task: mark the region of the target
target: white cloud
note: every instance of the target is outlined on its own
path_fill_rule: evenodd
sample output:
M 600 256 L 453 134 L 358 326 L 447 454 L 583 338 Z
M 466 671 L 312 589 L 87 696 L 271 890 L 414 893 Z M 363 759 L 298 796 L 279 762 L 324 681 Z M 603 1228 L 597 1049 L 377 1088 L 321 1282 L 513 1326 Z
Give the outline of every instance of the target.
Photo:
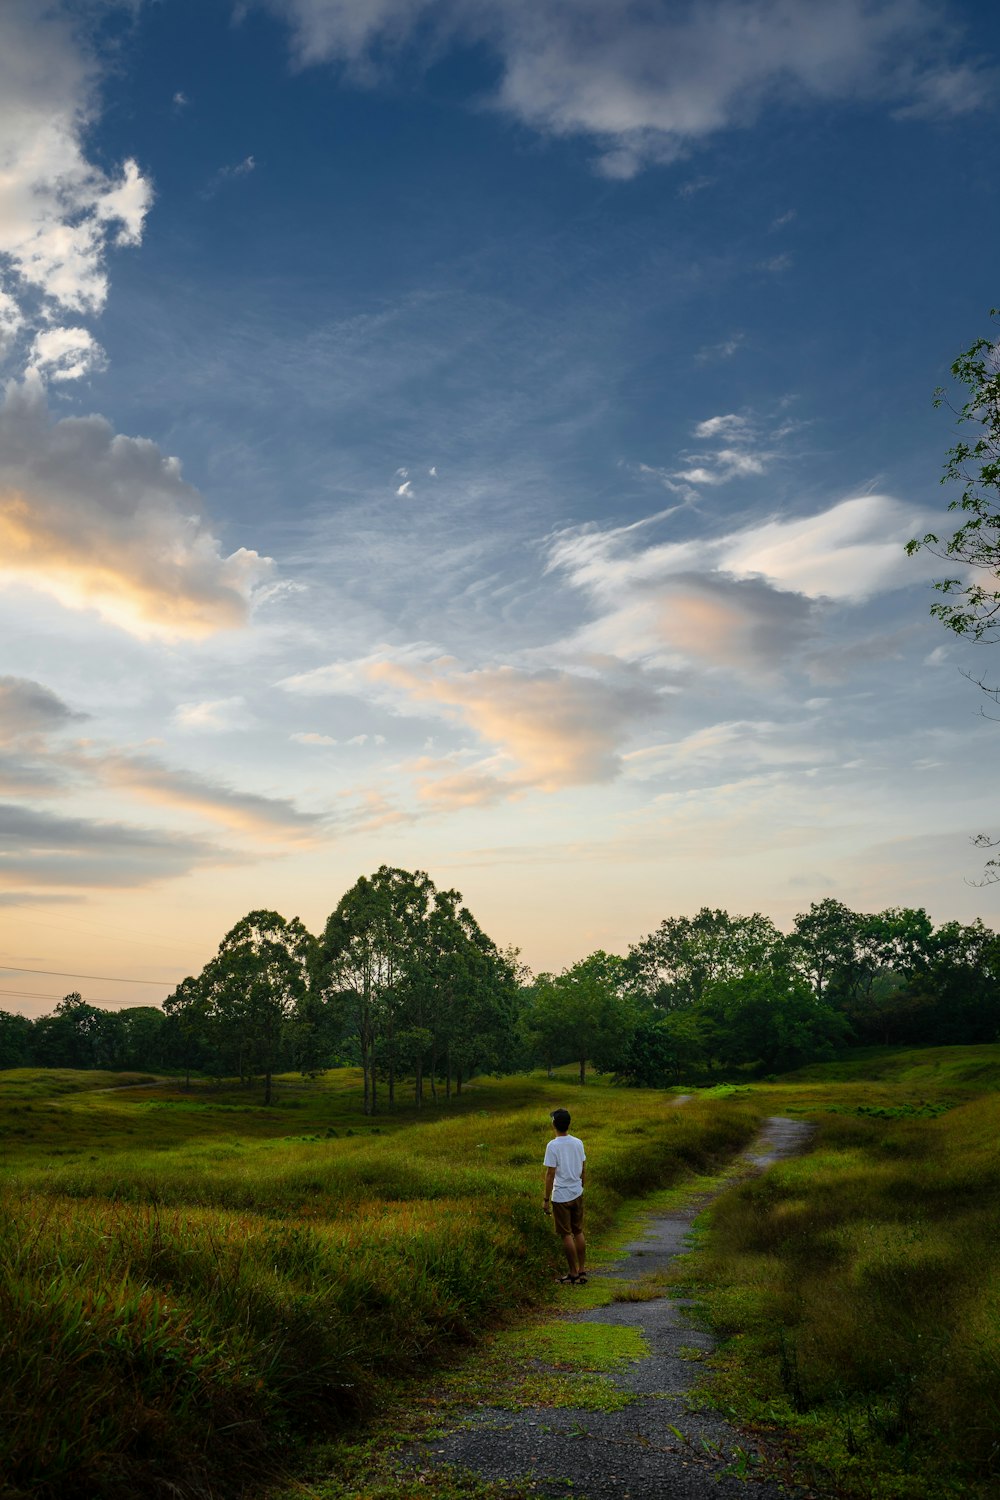
M 52 327 L 39 332 L 32 343 L 29 358 L 29 369 L 52 382 L 78 379 L 93 371 L 99 371 L 106 366 L 106 357 L 104 351 L 88 330 L 81 327 Z
M 8 293 L 0 289 L 0 359 L 4 358 L 14 343 L 24 323 L 22 312 L 15 299 Z
M 406 479 L 396 490 L 396 496 L 407 498 L 412 497 L 413 492 L 412 487 L 412 481 Z
M 901 113 L 964 113 L 968 94 L 984 102 L 992 76 L 975 62 L 963 63 L 955 58 L 955 39 L 928 0 L 827 0 L 820 6 L 795 0 L 703 0 L 691 6 L 653 5 L 637 0 L 497 0 L 487 7 L 478 0 L 257 0 L 291 21 L 297 62 L 304 65 L 333 60 L 347 65 L 361 81 L 371 83 L 406 53 L 405 65 L 413 67 L 415 47 L 429 62 L 452 42 L 483 43 L 499 56 L 502 68 L 495 105 L 539 130 L 559 136 L 587 135 L 598 145 L 598 170 L 610 178 L 627 179 L 648 163 L 672 161 L 693 143 L 723 128 L 749 125 L 772 103 L 877 99 L 898 106 Z
M 730 413 L 709 418 L 697 423 L 694 428 L 694 435 L 699 438 L 713 438 L 721 436 L 743 436 L 748 430 L 747 417 Z
M 82 52 L 73 16 L 59 5 L 40 6 L 33 0 L 6 0 L 0 11 L 0 260 L 5 264 L 4 291 L 21 299 L 32 289 L 49 306 L 81 313 L 100 311 L 107 296 L 106 258 L 109 245 L 138 245 L 152 197 L 151 186 L 134 161 L 126 161 L 117 172 L 107 173 L 86 158 L 83 141 L 96 116 L 96 70 L 93 59 Z
M 225 557 L 203 514 L 198 493 L 183 481 L 178 460 L 164 455 L 150 440 L 117 435 L 99 415 L 51 421 L 41 382 L 30 376 L 22 385 L 9 384 L 0 412 L 0 582 L 20 582 L 44 591 L 71 608 L 92 608 L 107 620 L 138 636 L 195 637 L 246 624 L 252 594 L 271 569 L 271 561 L 243 548 Z
M 339 742 L 333 737 L 315 732 L 300 732 L 291 734 L 289 738 L 293 742 L 309 745 L 336 746 Z
M 245 697 L 238 695 L 222 699 L 180 704 L 173 715 L 174 721 L 178 726 L 186 730 L 203 731 L 228 731 L 246 728 L 254 722 L 253 717 L 247 710 Z
M 816 515 L 799 518 L 772 518 L 721 536 L 642 545 L 636 526 L 601 531 L 591 525 L 558 533 L 551 543 L 549 569 L 561 571 L 596 604 L 597 616 L 562 644 L 566 651 L 603 653 L 671 668 L 690 662 L 722 667 L 767 670 L 808 643 L 816 630 L 815 605 L 824 600 L 857 605 L 877 594 L 921 581 L 930 575 L 930 564 L 920 571 L 904 553 L 905 540 L 920 531 L 923 520 L 918 510 L 888 496 L 871 495 L 846 500 Z M 899 642 L 880 637 L 870 648 L 859 642 L 858 651 L 898 654 Z M 818 676 L 826 670 L 819 656 L 812 660 Z

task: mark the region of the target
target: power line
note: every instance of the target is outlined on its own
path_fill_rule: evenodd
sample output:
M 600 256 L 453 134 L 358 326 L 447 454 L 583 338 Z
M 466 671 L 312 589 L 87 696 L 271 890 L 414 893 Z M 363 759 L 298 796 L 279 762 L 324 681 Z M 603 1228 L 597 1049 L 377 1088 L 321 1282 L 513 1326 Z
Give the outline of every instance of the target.
M 14 990 L 0 987 L 0 996 L 23 1001 L 27 1000 L 36 1001 L 59 1001 L 67 997 L 60 994 Z M 92 997 L 82 996 L 86 1004 L 125 1008 L 142 1008 L 134 1006 L 132 1002 L 119 999 L 112 1000 L 102 997 Z
M 142 979 L 130 979 L 117 976 L 96 976 L 78 973 L 70 973 L 63 971 L 50 971 L 42 969 L 27 968 L 6 964 L 0 961 L 0 969 L 13 973 L 26 973 L 39 974 L 54 977 L 63 977 L 110 982 L 131 983 L 151 985 L 162 988 L 170 985 L 171 981 L 153 981 Z

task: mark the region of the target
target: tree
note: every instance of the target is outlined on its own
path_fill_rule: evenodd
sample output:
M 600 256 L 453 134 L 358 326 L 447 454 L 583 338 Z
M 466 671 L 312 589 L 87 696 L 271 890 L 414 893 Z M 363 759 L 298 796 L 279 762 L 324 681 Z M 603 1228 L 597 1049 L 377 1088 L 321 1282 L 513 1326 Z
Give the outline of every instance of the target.
M 411 872 L 383 865 L 372 877 L 361 877 L 342 898 L 327 922 L 321 946 L 322 984 L 329 1003 L 338 1007 L 356 1039 L 363 1069 L 365 1114 L 377 1111 L 377 1062 L 383 1061 L 388 1079 L 390 1104 L 394 1101 L 396 1071 L 400 1061 L 400 1032 L 406 1029 L 401 1014 L 408 977 L 412 977 L 414 955 L 420 944 L 432 883 L 424 871 Z
M 208 1002 L 208 1021 L 220 1020 L 229 1036 L 238 1042 L 241 1063 L 249 1070 L 259 1069 L 265 1080 L 264 1104 L 271 1104 L 273 1070 L 277 1065 L 285 1027 L 308 994 L 310 978 L 314 968 L 314 940 L 297 917 L 288 922 L 274 911 L 258 910 L 250 913 L 224 937 L 217 953 L 204 970 L 199 980 Z
M 198 977 L 187 976 L 163 1002 L 163 1009 L 167 1024 L 180 1038 L 180 1060 L 185 1070 L 185 1088 L 190 1088 L 190 1075 L 192 1067 L 206 1042 L 209 1025 L 210 1000 L 207 988 Z
M 960 484 L 961 494 L 949 502 L 949 512 L 961 512 L 963 520 L 951 537 L 943 542 L 934 532 L 909 542 L 906 549 L 910 556 L 924 548 L 949 561 L 953 559 L 981 572 L 981 578 L 947 577 L 933 584 L 942 597 L 930 610 L 950 630 L 978 641 L 995 639 L 1000 629 L 1000 379 L 1000 338 L 980 337 L 952 363 L 951 373 L 968 391 L 967 399 L 955 410 L 959 424 L 970 424 L 974 431 L 971 440 L 960 438 L 948 451 L 941 484 Z M 934 405 L 939 408 L 947 399 L 943 388 L 935 393 Z M 989 312 L 992 319 L 1000 318 L 1000 308 Z
M 33 1031 L 32 1023 L 28 1018 L 16 1013 L 10 1013 L 0 1010 L 0 1070 L 29 1066 Z
M 538 1050 L 546 1061 L 571 1058 L 578 1063 L 580 1085 L 586 1084 L 586 1061 L 591 1060 L 599 1071 L 613 1070 L 622 1062 L 627 1042 L 637 1019 L 632 1004 L 625 996 L 626 970 L 624 959 L 598 951 L 557 975 L 540 975 L 534 987 L 528 1025 Z
M 121 1049 L 118 1044 L 119 1016 L 86 1003 L 78 992 L 71 992 L 58 1003 L 53 1014 L 39 1018 L 34 1027 L 32 1042 L 33 1059 L 38 1064 L 57 1068 L 99 1069 L 112 1067 Z
M 705 1009 L 716 1021 L 722 1061 L 727 1067 L 751 1065 L 763 1072 L 784 1072 L 809 1062 L 830 1060 L 850 1040 L 850 1027 L 845 1017 L 815 996 L 803 979 L 779 964 L 770 968 L 715 982 L 706 996 Z
M 616 1071 L 616 1080 L 642 1087 L 665 1087 L 676 1082 L 705 1065 L 709 1046 L 704 1018 L 692 1007 L 688 1010 L 663 1013 L 651 1012 L 640 1016 L 624 1048 L 622 1059 Z
M 794 969 L 809 982 L 818 1001 L 844 996 L 849 993 L 857 978 L 859 930 L 863 919 L 837 899 L 829 897 L 810 906 L 809 912 L 796 915 L 793 931 L 787 941 L 788 955 Z
M 949 512 L 961 512 L 962 522 L 945 542 L 934 532 L 908 542 L 906 549 L 910 556 L 925 548 L 949 562 L 957 561 L 974 570 L 972 578 L 951 576 L 935 581 L 934 588 L 942 597 L 931 606 L 931 614 L 955 634 L 977 641 L 994 641 L 1000 633 L 1000 338 L 981 336 L 951 364 L 952 377 L 964 386 L 968 396 L 957 409 L 948 401 L 960 424 L 970 425 L 971 439 L 960 438 L 947 452 L 941 483 L 961 485 L 961 493 L 948 504 Z M 1000 858 L 987 859 L 982 884 L 1000 881 Z M 985 833 L 973 840 L 979 848 L 993 848 L 999 842 Z M 1000 690 L 978 679 L 978 686 L 1000 703 Z M 947 399 L 943 388 L 935 392 L 934 405 L 939 408 Z M 989 311 L 992 321 L 1000 317 L 1000 308 Z
M 698 1004 L 707 987 L 717 980 L 734 976 L 768 962 L 783 940 L 772 921 L 758 912 L 746 917 L 705 907 L 693 917 L 673 917 L 663 920 L 655 931 L 631 948 L 625 964 L 635 993 L 659 1010 L 675 1010 Z

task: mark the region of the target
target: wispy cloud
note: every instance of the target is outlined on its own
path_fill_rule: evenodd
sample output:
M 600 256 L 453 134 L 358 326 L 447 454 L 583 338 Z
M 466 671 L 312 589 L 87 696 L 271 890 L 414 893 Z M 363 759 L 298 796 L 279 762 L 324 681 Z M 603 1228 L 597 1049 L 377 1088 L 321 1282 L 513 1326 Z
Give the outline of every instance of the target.
M 525 669 L 506 664 L 467 668 L 451 657 L 430 656 L 425 646 L 394 651 L 389 647 L 357 662 L 339 663 L 285 682 L 287 689 L 306 693 L 349 692 L 375 699 L 394 712 L 429 714 L 472 734 L 479 749 L 479 761 L 457 771 L 449 757 L 424 757 L 410 764 L 422 800 L 438 807 L 488 803 L 533 788 L 549 791 L 614 779 L 620 771 L 619 749 L 635 725 L 652 716 L 660 706 L 660 683 L 613 660 L 603 664 L 604 670 Z
M 489 6 L 465 0 L 257 0 L 292 21 L 296 59 L 303 65 L 332 61 L 348 65 L 362 82 L 373 83 L 403 57 L 407 66 L 437 57 L 450 41 L 480 42 L 493 49 L 503 67 L 494 104 L 519 120 L 554 136 L 588 136 L 598 145 L 597 169 L 610 178 L 627 179 L 650 163 L 674 161 L 694 143 L 725 128 L 750 125 L 774 102 L 878 100 L 904 113 L 962 113 L 969 95 L 986 101 L 991 74 L 978 59 L 957 59 L 955 37 L 925 0 L 827 0 L 821 9 L 783 0 L 716 0 L 691 7 L 650 7 L 636 0 L 610 6 L 603 0 L 541 1 L 499 0 Z
M 221 189 L 232 183 L 247 177 L 256 170 L 256 162 L 252 153 L 238 163 L 231 165 L 224 165 L 216 171 L 202 190 L 200 196 L 204 199 L 210 199 L 215 197 Z
M 703 346 L 696 352 L 695 359 L 697 363 L 708 363 L 732 358 L 746 343 L 746 335 L 742 332 L 737 332 L 728 338 L 713 344 Z
M 89 890 L 98 887 L 118 889 L 145 886 L 182 875 L 200 865 L 232 862 L 233 856 L 200 839 L 108 821 L 53 814 L 20 805 L 0 803 L 0 841 L 4 847 L 0 862 L 0 887 L 59 886 Z
M 238 790 L 216 779 L 169 767 L 151 757 L 138 754 L 92 754 L 87 761 L 94 774 L 104 783 L 155 805 L 186 811 L 239 833 L 286 845 L 314 842 L 321 833 L 326 821 L 322 815 L 303 812 L 287 798 L 265 796 Z
M 254 723 L 253 715 L 248 711 L 245 696 L 235 695 L 227 698 L 180 704 L 174 712 L 174 722 L 182 729 L 196 731 L 228 732 L 245 729 Z
M 765 259 L 757 263 L 756 269 L 763 272 L 774 275 L 779 275 L 791 268 L 794 263 L 794 258 L 790 252 L 783 252 L 774 256 Z

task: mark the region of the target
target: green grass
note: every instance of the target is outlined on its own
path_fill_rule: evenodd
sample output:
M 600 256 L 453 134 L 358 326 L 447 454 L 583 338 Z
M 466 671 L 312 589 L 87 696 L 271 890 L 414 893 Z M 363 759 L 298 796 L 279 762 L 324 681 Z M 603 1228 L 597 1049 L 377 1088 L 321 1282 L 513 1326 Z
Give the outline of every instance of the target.
M 943 1500 L 943 1496 L 995 1496 L 1000 1481 L 1000 1094 L 973 1095 L 970 1077 L 993 1078 L 996 1048 L 952 1048 L 872 1057 L 867 1080 L 859 1063 L 836 1083 L 821 1083 L 819 1068 L 790 1086 L 760 1090 L 775 1111 L 790 1104 L 816 1120 L 814 1149 L 725 1194 L 700 1224 L 699 1245 L 676 1274 L 694 1288 L 709 1324 L 724 1342 L 714 1358 L 709 1398 L 727 1412 L 777 1434 L 805 1483 L 866 1500 Z M 908 1099 L 913 1084 L 933 1095 L 965 1090 L 963 1102 L 943 1110 L 944 1099 Z
M 363 1119 L 356 1071 L 346 1070 L 317 1081 L 280 1080 L 277 1106 L 267 1111 L 240 1089 L 159 1087 L 106 1092 L 107 1074 L 74 1091 L 71 1079 L 0 1075 L 0 1122 L 5 1148 L 0 1184 L 0 1461 L 4 1500 L 131 1500 L 135 1494 L 224 1499 L 251 1491 L 298 1464 L 302 1442 L 353 1427 L 378 1409 L 400 1380 L 425 1379 L 433 1365 L 530 1306 L 555 1299 L 556 1240 L 541 1210 L 541 1160 L 552 1106 L 569 1098 L 589 1156 L 588 1228 L 599 1246 L 629 1198 L 711 1168 L 747 1143 L 761 1110 L 748 1098 L 697 1100 L 677 1111 L 664 1094 L 534 1077 L 476 1084 L 448 1107 Z M 601 1399 L 601 1377 L 581 1368 L 572 1378 Z M 538 1371 L 535 1396 L 554 1378 Z
M 838 1062 L 812 1065 L 789 1074 L 782 1081 L 813 1081 L 821 1083 L 864 1081 L 880 1081 L 916 1088 L 927 1086 L 937 1089 L 967 1089 L 977 1092 L 1000 1089 L 1000 1043 L 971 1046 L 949 1046 L 915 1049 L 876 1047 L 854 1049 Z

